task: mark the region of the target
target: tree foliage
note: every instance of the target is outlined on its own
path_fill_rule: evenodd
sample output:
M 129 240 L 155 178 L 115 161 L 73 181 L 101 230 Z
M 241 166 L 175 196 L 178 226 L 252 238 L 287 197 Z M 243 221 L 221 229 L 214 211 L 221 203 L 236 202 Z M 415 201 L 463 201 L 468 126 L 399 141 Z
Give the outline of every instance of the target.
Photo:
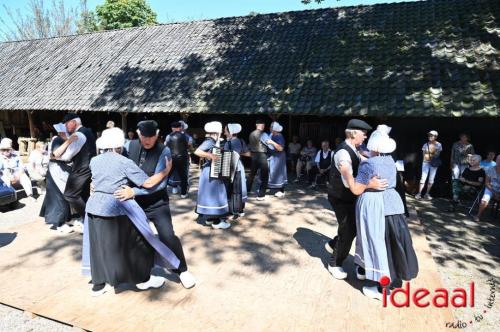
M 126 28 L 157 24 L 157 15 L 145 0 L 105 0 L 104 4 L 96 7 L 96 12 L 100 27 L 100 28 L 105 30 Z

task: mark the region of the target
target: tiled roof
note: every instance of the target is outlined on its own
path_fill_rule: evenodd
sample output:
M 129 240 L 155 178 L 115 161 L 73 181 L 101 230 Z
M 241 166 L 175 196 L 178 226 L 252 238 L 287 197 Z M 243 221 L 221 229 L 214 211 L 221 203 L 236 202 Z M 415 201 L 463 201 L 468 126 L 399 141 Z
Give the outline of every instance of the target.
M 47 39 L 0 43 L 0 110 L 45 110 L 222 113 L 240 113 L 247 114 L 263 112 L 352 116 L 498 116 L 500 112 L 500 0 L 436 0 L 328 9 L 312 10 L 160 25 L 152 27 L 110 31 Z

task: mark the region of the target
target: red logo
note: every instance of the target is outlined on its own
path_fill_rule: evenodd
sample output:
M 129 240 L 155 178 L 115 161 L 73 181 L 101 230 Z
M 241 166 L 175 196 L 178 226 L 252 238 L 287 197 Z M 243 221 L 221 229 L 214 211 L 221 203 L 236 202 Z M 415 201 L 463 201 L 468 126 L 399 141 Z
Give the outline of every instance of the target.
M 474 282 L 471 282 L 468 290 L 463 288 L 456 288 L 451 291 L 444 288 L 439 288 L 432 290 L 425 288 L 421 288 L 411 289 L 410 282 L 405 282 L 402 288 L 398 288 L 387 294 L 387 287 L 390 283 L 390 278 L 386 276 L 382 276 L 379 281 L 382 287 L 383 299 L 382 298 L 383 307 L 387 307 L 389 301 L 392 306 L 399 308 L 404 307 L 410 307 L 411 303 L 416 306 L 421 308 L 430 306 L 431 305 L 437 308 L 447 307 L 451 306 L 456 308 L 470 306 L 472 309 L 475 305 L 475 290 Z

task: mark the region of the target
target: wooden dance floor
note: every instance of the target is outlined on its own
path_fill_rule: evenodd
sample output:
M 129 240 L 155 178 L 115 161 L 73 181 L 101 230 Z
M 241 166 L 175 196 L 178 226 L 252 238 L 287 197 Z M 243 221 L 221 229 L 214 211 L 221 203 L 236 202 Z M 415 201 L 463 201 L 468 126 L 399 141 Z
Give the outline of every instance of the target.
M 355 280 L 352 269 L 353 259 L 351 254 L 347 265 L 350 273 L 348 280 L 334 280 L 325 267 L 328 257 L 324 244 L 336 231 L 336 223 L 323 194 L 315 196 L 294 191 L 282 199 L 271 197 L 263 202 L 250 201 L 247 207 L 247 215 L 227 231 L 217 230 L 197 224 L 193 210 L 196 193 L 191 193 L 190 199 L 181 199 L 177 196 L 171 200 L 175 228 L 182 241 L 190 269 L 198 281 L 196 288 L 185 290 L 174 275 L 167 275 L 168 280 L 162 289 L 140 292 L 126 287 L 116 293 L 107 293 L 99 297 L 91 297 L 89 279 L 80 275 L 81 234 L 61 235 L 49 230 L 40 218 L 33 217 L 33 222 L 8 230 L 18 234 L 11 243 L 0 247 L 0 302 L 39 315 L 87 330 L 98 331 L 332 331 L 444 331 L 446 322 L 454 321 L 450 309 L 420 308 L 383 308 L 381 302 L 366 298 L 361 291 L 363 283 Z M 412 288 L 425 287 L 432 290 L 441 286 L 441 280 L 421 226 L 413 213 L 411 224 L 413 239 L 420 263 L 420 276 L 410 284 Z

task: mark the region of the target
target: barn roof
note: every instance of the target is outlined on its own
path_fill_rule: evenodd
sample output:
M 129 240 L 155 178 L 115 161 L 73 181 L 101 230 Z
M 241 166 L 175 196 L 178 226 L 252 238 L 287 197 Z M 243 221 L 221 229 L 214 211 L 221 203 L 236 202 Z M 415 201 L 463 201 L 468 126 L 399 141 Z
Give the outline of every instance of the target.
M 270 112 L 289 114 L 344 116 L 498 116 L 500 91 L 500 0 L 435 0 L 302 11 L 167 24 L 149 27 L 109 31 L 45 39 L 0 43 L 0 110 L 109 111 L 146 112 L 230 113 L 252 114 Z

